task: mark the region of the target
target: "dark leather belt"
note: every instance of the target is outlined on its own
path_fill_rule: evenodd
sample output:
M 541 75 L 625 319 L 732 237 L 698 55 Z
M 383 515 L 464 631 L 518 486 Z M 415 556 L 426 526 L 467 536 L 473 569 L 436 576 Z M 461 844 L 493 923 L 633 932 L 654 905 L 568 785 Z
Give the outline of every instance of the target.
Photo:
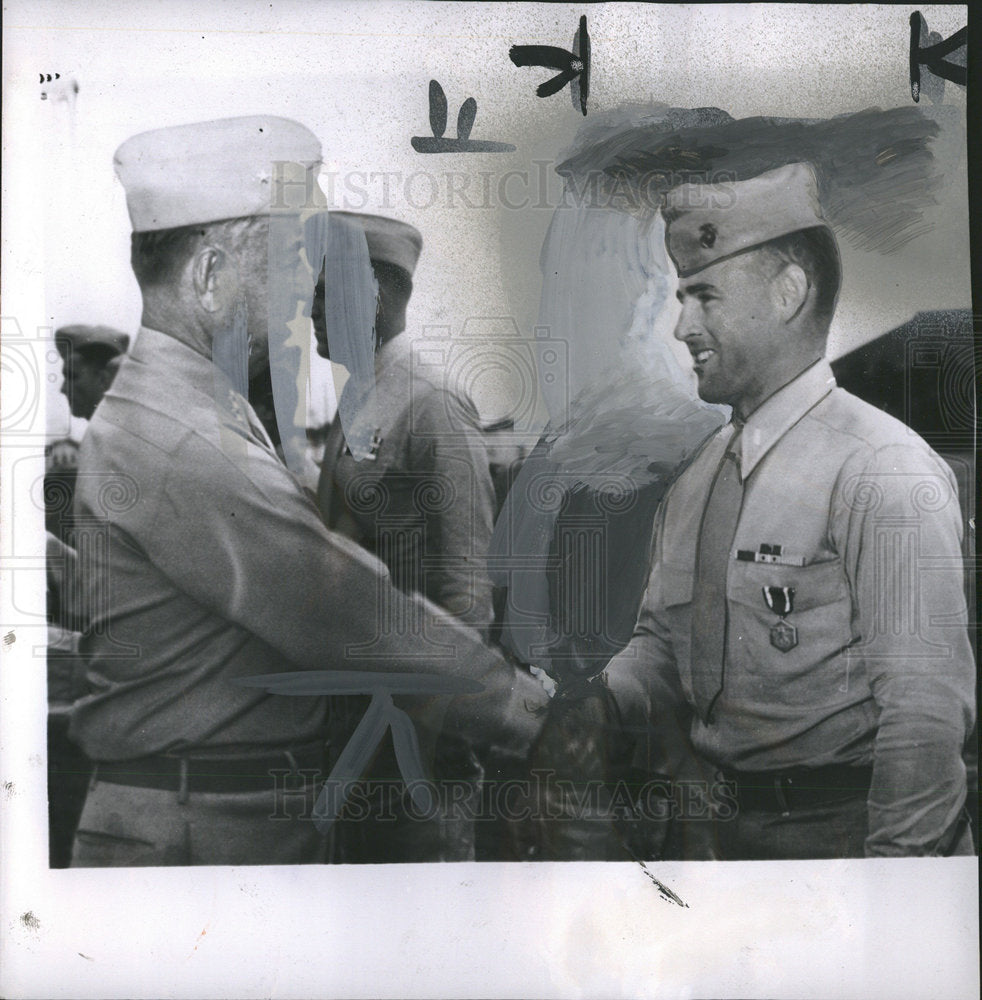
M 271 790 L 276 786 L 273 771 L 321 770 L 324 765 L 324 751 L 321 745 L 254 757 L 220 758 L 199 758 L 171 755 L 159 755 L 114 762 L 96 762 L 92 781 L 188 793 L 223 793 Z M 291 789 L 298 784 L 296 778 L 290 785 Z
M 740 810 L 788 813 L 795 809 L 859 797 L 865 798 L 868 794 L 872 777 L 872 766 L 829 765 L 824 767 L 790 769 L 785 771 L 753 772 L 724 771 L 724 777 L 733 787 Z

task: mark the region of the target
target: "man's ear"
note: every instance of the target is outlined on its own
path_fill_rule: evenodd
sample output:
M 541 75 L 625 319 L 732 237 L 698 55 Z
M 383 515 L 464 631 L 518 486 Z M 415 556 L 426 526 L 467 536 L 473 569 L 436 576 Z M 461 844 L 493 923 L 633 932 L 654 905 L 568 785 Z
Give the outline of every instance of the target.
M 103 394 L 109 389 L 117 374 L 122 360 L 122 355 L 117 355 L 109 360 L 99 371 L 97 381 L 100 388 Z
M 229 268 L 227 255 L 220 249 L 211 245 L 205 245 L 198 250 L 192 261 L 192 280 L 196 296 L 200 305 L 208 312 L 214 313 L 219 311 L 228 297 L 228 285 L 232 276 Z
M 779 311 L 785 323 L 790 323 L 799 315 L 807 302 L 811 288 L 806 271 L 799 265 L 789 261 L 773 279 L 774 292 Z

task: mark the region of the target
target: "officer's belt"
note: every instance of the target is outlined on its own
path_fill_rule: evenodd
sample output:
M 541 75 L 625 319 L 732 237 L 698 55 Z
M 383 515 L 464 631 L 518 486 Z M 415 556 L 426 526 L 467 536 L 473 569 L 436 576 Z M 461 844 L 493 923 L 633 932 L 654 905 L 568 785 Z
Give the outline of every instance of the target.
M 828 765 L 815 768 L 799 768 L 780 771 L 749 772 L 743 771 L 723 771 L 724 778 L 732 785 L 740 810 L 788 813 L 794 809 L 868 796 L 872 779 L 872 766 Z
M 295 749 L 286 749 L 265 755 L 228 758 L 210 758 L 170 755 L 155 755 L 123 761 L 96 762 L 92 781 L 172 791 L 182 794 L 195 793 L 227 793 L 272 790 L 276 787 L 273 772 L 315 770 L 319 773 L 324 765 L 324 744 L 318 743 Z

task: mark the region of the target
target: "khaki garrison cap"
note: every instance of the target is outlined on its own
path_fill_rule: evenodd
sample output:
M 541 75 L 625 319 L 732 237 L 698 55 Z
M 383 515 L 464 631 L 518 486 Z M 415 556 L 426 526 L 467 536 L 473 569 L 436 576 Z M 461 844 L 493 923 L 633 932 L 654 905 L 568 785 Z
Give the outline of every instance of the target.
M 360 226 L 364 230 L 370 258 L 374 262 L 386 262 L 402 268 L 412 277 L 422 249 L 422 236 L 416 228 L 402 221 L 375 215 L 338 211 L 330 213 L 332 218 L 337 217 L 348 219 Z
M 55 343 L 59 352 L 64 356 L 69 348 L 75 349 L 93 345 L 99 345 L 112 348 L 121 354 L 127 351 L 129 344 L 129 336 L 125 333 L 106 326 L 89 326 L 76 324 L 61 327 L 55 331 Z
M 689 183 L 678 186 L 667 193 L 663 213 L 666 223 L 668 252 L 676 266 L 680 278 L 686 278 L 720 260 L 751 249 L 778 237 L 803 229 L 827 225 L 821 214 L 816 178 L 812 166 L 806 163 L 793 163 L 744 181 L 706 184 Z
M 322 162 L 321 143 L 307 127 L 288 119 L 269 116 L 253 116 L 209 121 L 145 132 L 130 138 L 115 151 L 114 167 L 126 193 L 127 205 L 134 232 L 146 232 L 273 213 L 296 214 L 305 209 L 325 209 L 326 200 L 315 179 Z

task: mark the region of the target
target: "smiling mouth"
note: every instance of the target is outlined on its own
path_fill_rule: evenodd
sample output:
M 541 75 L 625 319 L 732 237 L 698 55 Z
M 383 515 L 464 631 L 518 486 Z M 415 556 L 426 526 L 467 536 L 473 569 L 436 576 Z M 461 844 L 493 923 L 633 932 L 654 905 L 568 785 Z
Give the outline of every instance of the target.
M 707 363 L 710 358 L 715 355 L 715 351 L 708 349 L 704 349 L 692 353 L 694 367 L 698 370 Z

